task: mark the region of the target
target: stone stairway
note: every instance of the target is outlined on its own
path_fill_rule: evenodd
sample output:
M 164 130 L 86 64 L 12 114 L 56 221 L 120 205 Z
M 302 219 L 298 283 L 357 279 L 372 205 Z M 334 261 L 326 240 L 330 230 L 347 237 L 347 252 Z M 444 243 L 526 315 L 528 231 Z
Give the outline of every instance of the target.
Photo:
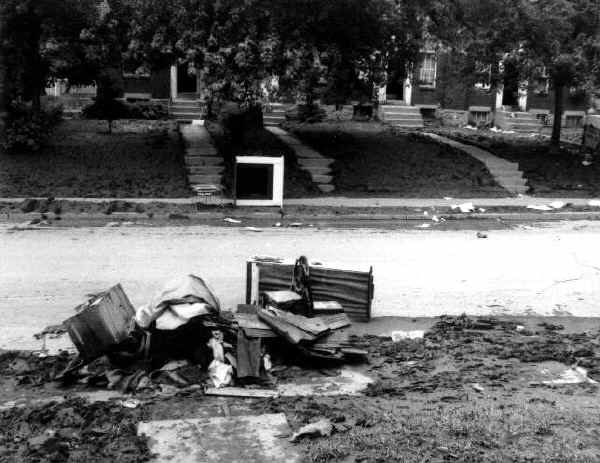
M 518 163 L 508 161 L 498 157 L 487 151 L 471 145 L 464 144 L 436 134 L 428 133 L 424 133 L 424 135 L 436 141 L 456 148 L 477 159 L 484 164 L 499 185 L 506 190 L 514 194 L 526 194 L 529 188 L 523 175 L 519 168 Z
M 185 164 L 188 177 L 188 181 L 192 189 L 198 192 L 213 192 L 222 191 L 222 176 L 224 169 L 223 160 L 214 146 L 210 135 L 206 128 L 202 125 L 192 124 L 179 124 L 179 129 L 183 140 L 185 144 Z
M 423 118 L 419 108 L 414 106 L 384 104 L 379 107 L 379 118 L 385 123 L 393 127 L 404 129 L 422 129 L 424 126 Z
M 204 119 L 205 114 L 204 109 L 198 100 L 188 99 L 175 99 L 169 105 L 169 114 L 170 118 L 183 122 L 189 122 L 193 120 L 197 120 Z
M 305 145 L 298 139 L 279 127 L 271 126 L 266 126 L 265 129 L 272 133 L 291 148 L 295 153 L 299 164 L 301 168 L 309 173 L 314 184 L 315 183 L 321 192 L 328 193 L 334 191 L 335 187 L 332 183 L 333 178 L 330 166 L 334 161 L 333 159 L 324 157 L 320 153 Z
M 288 106 L 281 103 L 270 103 L 267 108 L 263 107 L 263 120 L 264 126 L 278 126 L 286 120 L 286 113 Z
M 519 132 L 539 132 L 543 127 L 542 121 L 533 114 L 528 112 L 518 111 L 496 111 L 494 119 L 494 125 L 503 130 Z

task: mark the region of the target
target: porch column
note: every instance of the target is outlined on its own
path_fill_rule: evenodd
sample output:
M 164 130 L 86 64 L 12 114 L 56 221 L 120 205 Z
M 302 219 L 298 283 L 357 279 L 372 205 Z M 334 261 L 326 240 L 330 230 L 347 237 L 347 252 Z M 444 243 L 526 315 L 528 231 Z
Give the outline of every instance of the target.
M 177 66 L 173 64 L 170 68 L 170 96 L 172 100 L 176 99 L 178 94 L 177 83 Z
M 526 112 L 527 108 L 528 82 L 526 81 L 519 83 L 518 92 L 518 105 L 520 110 Z
M 377 86 L 376 91 L 377 99 L 379 104 L 386 104 L 387 100 L 387 85 Z
M 410 107 L 412 100 L 412 85 L 410 77 L 405 78 L 404 86 L 403 99 L 406 105 Z
M 496 89 L 495 108 L 496 110 L 500 110 L 502 106 L 503 98 L 503 92 L 504 88 L 503 84 L 497 84 Z

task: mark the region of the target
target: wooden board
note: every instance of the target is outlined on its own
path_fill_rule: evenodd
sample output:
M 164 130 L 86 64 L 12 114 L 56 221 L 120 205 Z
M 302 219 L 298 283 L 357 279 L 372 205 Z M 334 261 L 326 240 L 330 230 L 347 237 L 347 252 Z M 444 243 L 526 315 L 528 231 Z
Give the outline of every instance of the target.
M 291 343 L 296 345 L 302 342 L 307 343 L 313 343 L 317 338 L 313 335 L 298 328 L 292 325 L 266 310 L 262 309 L 258 313 L 259 318 L 271 327 L 271 329 Z
M 316 317 L 314 319 L 318 319 L 326 326 L 331 330 L 335 330 L 346 327 L 352 325 L 348 317 L 344 312 L 340 314 L 336 314 Z
M 204 391 L 206 395 L 233 397 L 267 398 L 277 397 L 279 393 L 275 390 L 265 389 L 253 389 L 237 387 L 224 387 L 220 388 L 208 388 Z
M 310 265 L 310 281 L 313 300 L 335 301 L 341 304 L 350 319 L 358 321 L 369 321 L 371 317 L 371 308 L 374 290 L 372 269 L 368 272 L 337 269 Z M 252 292 L 252 287 L 258 286 L 258 292 L 284 290 L 289 289 L 294 264 L 272 262 L 248 261 L 247 290 L 248 297 Z
M 280 319 L 312 335 L 317 337 L 327 333 L 331 329 L 319 318 L 309 318 L 301 315 L 293 314 L 267 305 L 267 310 L 269 311 Z

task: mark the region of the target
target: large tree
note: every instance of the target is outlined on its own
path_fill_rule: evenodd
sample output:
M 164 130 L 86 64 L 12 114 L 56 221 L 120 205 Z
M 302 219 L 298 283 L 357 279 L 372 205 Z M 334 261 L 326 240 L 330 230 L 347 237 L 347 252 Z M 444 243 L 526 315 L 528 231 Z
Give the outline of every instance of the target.
M 34 113 L 40 110 L 40 98 L 49 80 L 53 77 L 61 77 L 67 74 L 80 43 L 79 39 L 81 30 L 85 28 L 94 15 L 96 2 L 92 0 L 5 0 L 2 5 L 5 29 L 3 47 L 8 86 L 5 91 L 9 96 L 32 102 Z
M 520 46 L 515 54 L 526 70 L 545 67 L 549 75 L 554 93 L 554 119 L 552 135 L 552 143 L 558 145 L 560 141 L 561 123 L 563 113 L 565 89 L 573 86 L 591 90 L 600 82 L 598 67 L 600 59 L 600 3 L 596 0 L 555 0 L 539 1 L 523 0 L 523 26 Z

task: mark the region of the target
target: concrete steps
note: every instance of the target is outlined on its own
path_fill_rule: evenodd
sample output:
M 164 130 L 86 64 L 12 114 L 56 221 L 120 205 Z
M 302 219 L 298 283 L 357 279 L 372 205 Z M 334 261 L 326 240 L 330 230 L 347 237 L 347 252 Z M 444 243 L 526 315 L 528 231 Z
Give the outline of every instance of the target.
M 542 121 L 533 114 L 528 112 L 518 111 L 497 111 L 494 120 L 494 125 L 503 130 L 508 130 L 518 132 L 539 132 L 543 127 Z
M 185 163 L 189 185 L 197 192 L 204 194 L 215 195 L 220 194 L 223 188 L 222 184 L 224 168 L 223 161 L 217 150 L 212 143 L 212 139 L 206 129 L 203 125 L 187 124 L 179 124 L 179 130 L 185 145 Z
M 389 126 L 405 129 L 418 129 L 424 127 L 423 119 L 419 108 L 413 106 L 395 105 L 388 104 L 379 106 L 379 115 L 381 120 Z
M 298 164 L 301 168 L 309 173 L 313 182 L 321 192 L 330 193 L 336 189 L 333 183 L 333 177 L 330 166 L 334 163 L 333 159 L 325 157 L 313 149 L 305 145 L 297 138 L 279 127 L 269 126 L 264 127 L 287 145 L 295 152 Z
M 184 122 L 203 119 L 205 115 L 204 110 L 199 101 L 195 100 L 174 100 L 169 105 L 169 115 L 171 119 L 173 119 Z
M 286 112 L 289 108 L 289 105 L 278 103 L 272 103 L 267 107 L 263 107 L 263 122 L 264 126 L 277 126 L 286 121 Z

